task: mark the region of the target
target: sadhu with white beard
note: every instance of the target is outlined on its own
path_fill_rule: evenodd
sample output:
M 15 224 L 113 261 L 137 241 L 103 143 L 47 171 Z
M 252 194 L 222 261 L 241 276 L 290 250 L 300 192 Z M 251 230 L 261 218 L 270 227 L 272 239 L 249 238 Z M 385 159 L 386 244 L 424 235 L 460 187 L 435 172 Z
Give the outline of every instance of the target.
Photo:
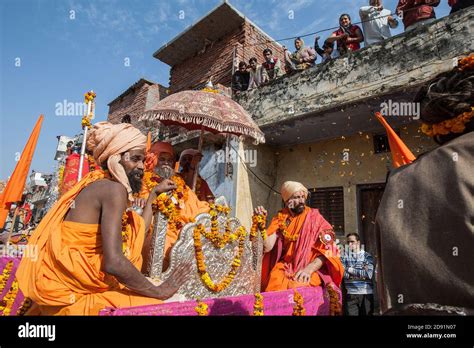
M 175 214 L 168 218 L 168 225 L 166 239 L 164 248 L 163 271 L 168 268 L 171 249 L 178 240 L 181 230 L 185 224 L 193 221 L 196 216 L 202 213 L 208 213 L 210 209 L 208 202 L 200 201 L 196 195 L 180 176 L 174 171 L 176 159 L 174 150 L 171 144 L 167 142 L 157 142 L 152 145 L 150 151 L 147 153 L 145 163 L 145 172 L 143 180 L 143 187 L 140 195 L 143 199 L 147 199 L 156 186 L 165 182 L 169 182 L 169 190 L 167 194 L 160 195 L 153 205 L 153 211 L 155 212 L 162 208 L 171 209 Z M 149 233 L 145 242 L 145 250 L 150 247 L 151 233 Z

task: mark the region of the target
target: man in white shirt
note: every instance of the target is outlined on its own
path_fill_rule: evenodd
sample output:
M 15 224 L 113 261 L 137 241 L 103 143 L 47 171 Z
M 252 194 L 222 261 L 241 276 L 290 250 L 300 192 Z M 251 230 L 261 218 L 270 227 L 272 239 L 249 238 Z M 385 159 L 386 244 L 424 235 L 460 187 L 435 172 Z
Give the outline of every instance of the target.
M 383 8 L 382 0 L 369 0 L 369 6 L 365 6 L 361 7 L 359 12 L 362 23 L 366 47 L 372 44 L 378 43 L 386 39 L 391 37 L 390 27 L 391 29 L 398 27 L 398 21 L 392 15 L 391 11 Z

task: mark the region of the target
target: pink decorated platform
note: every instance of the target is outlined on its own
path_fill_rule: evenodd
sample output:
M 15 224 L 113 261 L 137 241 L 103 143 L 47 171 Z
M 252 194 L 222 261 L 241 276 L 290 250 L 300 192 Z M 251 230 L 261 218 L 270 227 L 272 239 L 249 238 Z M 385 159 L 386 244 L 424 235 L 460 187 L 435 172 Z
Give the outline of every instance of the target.
M 153 305 L 123 308 L 107 308 L 101 311 L 99 315 L 106 316 L 133 316 L 137 315 L 146 316 L 197 316 L 195 309 L 197 304 L 196 301 L 187 301 L 185 302 L 179 302 L 165 303 L 158 305 Z M 211 316 L 228 315 L 241 315 L 246 316 L 253 315 L 253 308 L 255 300 L 254 295 L 243 295 L 239 296 L 201 300 L 208 305 L 208 314 Z M 317 316 L 326 316 L 330 314 L 330 300 L 329 295 L 326 289 L 321 287 L 307 287 L 298 289 L 304 300 L 304 307 L 306 311 L 306 315 Z M 263 297 L 264 313 L 265 316 L 292 316 L 294 304 L 293 299 L 293 290 L 262 293 Z M 336 291 L 341 299 L 341 292 L 336 287 Z
M 0 315 L 4 315 L 13 316 L 17 314 L 24 301 L 24 295 L 17 287 L 17 283 L 15 279 L 15 274 L 21 260 L 21 258 L 13 257 L 1 257 L 0 260 Z M 6 269 L 9 264 L 11 265 L 11 271 Z

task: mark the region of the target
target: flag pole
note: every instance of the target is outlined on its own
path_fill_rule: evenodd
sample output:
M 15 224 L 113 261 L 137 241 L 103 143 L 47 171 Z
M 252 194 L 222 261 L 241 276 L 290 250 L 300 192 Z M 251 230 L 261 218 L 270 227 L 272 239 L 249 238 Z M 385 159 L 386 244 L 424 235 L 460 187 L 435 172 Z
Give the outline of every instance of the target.
M 80 160 L 78 172 L 78 183 L 82 179 L 83 165 L 85 154 L 88 129 L 90 128 L 90 122 L 94 117 L 94 104 L 95 94 L 92 89 L 91 91 L 85 94 L 85 100 L 87 103 L 87 112 L 84 116 L 82 121 L 83 129 L 83 140 L 81 148 Z

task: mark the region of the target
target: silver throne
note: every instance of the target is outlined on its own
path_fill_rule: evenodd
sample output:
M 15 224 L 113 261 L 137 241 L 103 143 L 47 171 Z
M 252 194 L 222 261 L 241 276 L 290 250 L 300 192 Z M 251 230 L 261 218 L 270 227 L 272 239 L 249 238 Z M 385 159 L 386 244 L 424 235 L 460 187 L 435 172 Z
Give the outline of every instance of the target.
M 263 242 L 259 234 L 254 238 L 250 238 L 248 230 L 245 239 L 245 244 L 240 266 L 234 279 L 226 289 L 217 293 L 208 289 L 201 279 L 197 269 L 193 235 L 194 228 L 199 224 L 203 224 L 208 231 L 211 227 L 211 215 L 206 213 L 198 215 L 195 222 L 186 224 L 181 231 L 179 237 L 170 254 L 170 263 L 168 269 L 163 272 L 163 263 L 164 247 L 167 229 L 167 219 L 161 214 L 157 212 L 151 239 L 150 256 L 145 268 L 145 272 L 149 277 L 163 281 L 169 276 L 180 262 L 190 262 L 192 266 L 192 274 L 189 280 L 178 290 L 178 294 L 184 295 L 188 299 L 199 299 L 234 296 L 248 294 L 253 294 L 260 291 L 261 268 L 263 251 Z M 230 270 L 233 259 L 238 247 L 238 240 L 229 243 L 221 249 L 217 248 L 205 237 L 201 237 L 203 253 L 207 270 L 214 283 L 220 282 Z M 237 218 L 229 218 L 222 213 L 218 213 L 217 219 L 220 233 L 224 233 L 228 218 L 231 232 L 242 226 Z M 216 205 L 228 206 L 225 197 L 220 197 L 215 200 Z

